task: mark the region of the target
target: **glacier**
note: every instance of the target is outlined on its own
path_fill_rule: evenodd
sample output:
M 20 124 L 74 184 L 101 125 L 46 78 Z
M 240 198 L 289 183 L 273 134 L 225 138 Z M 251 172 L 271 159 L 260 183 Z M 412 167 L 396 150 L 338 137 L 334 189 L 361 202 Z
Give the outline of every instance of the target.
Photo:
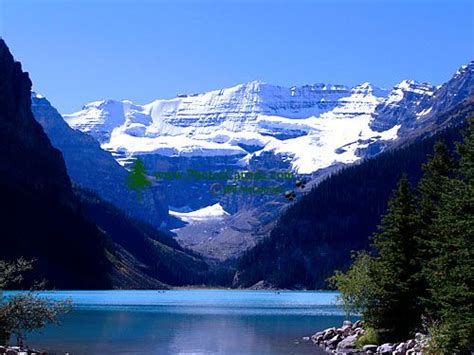
M 220 203 L 216 203 L 216 204 L 199 209 L 194 211 L 188 212 L 180 212 L 171 210 L 169 211 L 170 215 L 174 216 L 183 221 L 189 223 L 194 223 L 202 221 L 207 221 L 210 219 L 220 219 L 230 214 L 224 210 Z
M 128 100 L 119 101 L 109 100 L 98 101 L 87 104 L 78 112 L 62 115 L 70 126 L 91 135 L 99 141 L 104 149 L 113 152 L 118 161 L 124 165 L 137 155 L 154 154 L 169 157 L 201 157 L 228 156 L 237 159 L 240 166 L 245 167 L 256 157 L 260 157 L 264 153 L 274 154 L 291 163 L 291 169 L 300 174 L 308 174 L 336 163 L 351 163 L 359 159 L 358 149 L 366 146 L 368 141 L 381 140 L 394 140 L 397 136 L 397 125 L 381 132 L 371 128 L 372 115 L 379 104 L 391 97 L 390 92 L 365 83 L 350 88 L 344 85 L 318 84 L 286 88 L 258 81 L 254 81 L 228 88 L 200 94 L 182 95 L 172 99 L 156 100 L 146 105 L 137 105 Z

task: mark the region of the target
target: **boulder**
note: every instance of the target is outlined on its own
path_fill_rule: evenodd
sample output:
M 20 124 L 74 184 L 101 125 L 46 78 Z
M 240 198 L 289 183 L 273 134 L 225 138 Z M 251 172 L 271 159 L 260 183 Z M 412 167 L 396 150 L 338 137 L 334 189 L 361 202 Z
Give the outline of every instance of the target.
M 343 330 L 343 334 L 344 336 L 348 336 L 348 335 L 352 334 L 352 325 L 344 325 L 341 329 Z
M 365 332 L 363 328 L 359 327 L 354 329 L 353 328 L 352 334 L 359 335 L 365 334 L 363 333 Z
M 419 332 L 418 331 L 415 335 L 415 340 L 420 341 L 426 337 L 425 335 Z
M 332 327 L 334 328 L 329 328 L 324 330 L 323 333 L 323 340 L 328 340 L 332 338 L 336 335 L 336 328 Z
M 357 336 L 355 335 L 350 335 L 340 341 L 337 345 L 337 351 L 340 351 L 350 349 L 354 349 L 356 348 L 355 343 L 357 339 Z
M 324 331 L 318 331 L 320 332 L 316 332 L 316 333 L 312 335 L 312 339 L 313 337 L 315 338 L 319 336 L 322 336 L 324 333 Z
M 410 349 L 414 347 L 416 345 L 416 341 L 413 339 L 411 339 L 407 341 L 406 344 L 406 349 Z
M 353 323 L 353 322 L 349 320 L 345 320 L 343 323 L 343 328 L 344 326 L 348 326 L 352 327 Z
M 351 334 L 352 332 L 352 327 L 348 325 L 346 325 L 344 326 L 336 329 L 336 333 L 344 336 L 345 337 Z
M 311 336 L 311 339 L 313 342 L 318 344 L 324 340 L 324 332 L 322 331 L 320 332 L 318 332 Z
M 327 347 L 331 349 L 335 349 L 339 342 L 343 339 L 341 335 L 340 334 L 336 334 L 335 336 L 325 342 L 326 347 Z
M 395 351 L 397 351 L 403 354 L 405 353 L 407 349 L 406 345 L 407 344 L 403 342 L 399 344 L 398 344 L 395 349 Z
M 377 349 L 377 353 L 383 355 L 392 355 L 392 353 L 394 349 L 393 344 L 389 343 L 387 343 L 380 345 Z
M 359 320 L 357 321 L 352 324 L 352 328 L 355 329 L 359 327 L 363 327 L 364 324 L 362 320 Z
M 378 345 L 372 344 L 368 344 L 363 346 L 363 351 L 365 352 L 372 351 L 370 352 L 375 353 L 377 351 Z

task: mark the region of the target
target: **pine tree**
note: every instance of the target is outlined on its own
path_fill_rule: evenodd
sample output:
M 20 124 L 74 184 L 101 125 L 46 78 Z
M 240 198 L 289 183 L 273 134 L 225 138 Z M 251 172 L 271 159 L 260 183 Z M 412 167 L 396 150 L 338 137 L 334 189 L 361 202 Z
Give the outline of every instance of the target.
M 146 175 L 145 167 L 143 162 L 139 157 L 135 161 L 127 178 L 127 187 L 133 190 L 136 190 L 138 199 L 141 200 L 142 196 L 142 190 L 151 185 L 151 184 Z
M 474 116 L 469 121 L 469 126 L 463 136 L 463 142 L 457 144 L 457 150 L 460 155 L 460 168 L 459 170 L 462 177 L 467 183 L 474 184 Z
M 464 137 L 464 142 L 458 145 L 458 152 L 460 156 L 460 164 L 458 177 L 450 179 L 443 190 L 440 201 L 438 213 L 432 224 L 430 231 L 432 237 L 430 245 L 432 256 L 426 265 L 431 303 L 435 306 L 440 325 L 437 342 L 446 352 L 468 354 L 474 347 L 474 223 L 474 123 L 472 119 L 470 126 Z
M 417 206 L 415 214 L 416 222 L 416 227 L 417 257 L 416 263 L 420 268 L 415 276 L 420 284 L 418 295 L 424 304 L 425 310 L 428 315 L 432 314 L 436 312 L 435 305 L 431 302 L 427 293 L 428 283 L 427 279 L 429 275 L 430 270 L 426 268 L 427 261 L 432 258 L 434 251 L 432 247 L 432 240 L 433 236 L 431 232 L 433 221 L 438 216 L 441 196 L 448 188 L 449 177 L 453 176 L 455 165 L 455 160 L 451 153 L 445 144 L 438 140 L 434 147 L 434 154 L 430 156 L 428 162 L 423 165 L 423 176 L 417 186 L 417 190 L 418 198 L 416 202 Z
M 421 305 L 417 296 L 420 285 L 416 276 L 420 267 L 416 264 L 416 251 L 414 213 L 414 203 L 411 189 L 407 177 L 402 177 L 389 204 L 387 214 L 383 217 L 379 232 L 374 235 L 373 242 L 374 246 L 378 252 L 370 272 L 376 286 L 372 299 L 368 300 L 366 309 L 363 315 L 368 324 L 379 332 L 380 339 L 394 341 L 405 339 L 415 331 L 421 322 Z
M 423 164 L 423 176 L 418 185 L 417 190 L 420 196 L 419 205 L 424 221 L 429 222 L 435 215 L 435 211 L 443 191 L 443 187 L 446 182 L 447 178 L 452 176 L 456 165 L 454 158 L 446 145 L 443 142 L 439 141 L 434 144 L 434 154 L 430 156 L 427 163 Z

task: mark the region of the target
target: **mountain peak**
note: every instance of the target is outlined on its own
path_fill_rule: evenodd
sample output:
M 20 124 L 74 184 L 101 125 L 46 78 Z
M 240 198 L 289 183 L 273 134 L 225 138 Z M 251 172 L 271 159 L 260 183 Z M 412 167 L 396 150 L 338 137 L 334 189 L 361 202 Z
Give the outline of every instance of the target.
M 359 84 L 355 86 L 354 87 L 354 88 L 365 89 L 371 89 L 375 87 L 369 82 L 365 82 L 360 84 Z
M 394 86 L 393 90 L 400 90 L 404 92 L 412 92 L 420 94 L 423 94 L 429 92 L 433 92 L 435 89 L 435 87 L 429 83 L 423 82 L 425 83 L 421 83 L 417 81 L 413 80 L 402 80 L 402 81 Z
M 457 79 L 457 78 L 465 76 L 474 73 L 474 60 L 466 64 L 461 66 L 455 74 L 454 73 L 453 79 Z
M 367 95 L 369 94 L 378 97 L 386 97 L 388 93 L 389 92 L 385 89 L 380 88 L 374 85 L 369 82 L 366 82 L 359 84 L 352 87 L 351 92 L 354 94 L 360 94 Z

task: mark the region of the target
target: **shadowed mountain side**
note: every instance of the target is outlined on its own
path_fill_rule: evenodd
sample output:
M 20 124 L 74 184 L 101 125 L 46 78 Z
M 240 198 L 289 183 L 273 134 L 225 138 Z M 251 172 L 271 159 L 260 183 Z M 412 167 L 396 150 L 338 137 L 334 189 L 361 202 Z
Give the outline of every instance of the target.
M 320 183 L 281 216 L 270 237 L 243 255 L 239 262 L 238 271 L 234 280 L 234 287 L 249 287 L 262 280 L 280 288 L 297 288 L 318 289 L 327 287 L 326 279 L 336 270 L 346 268 L 350 261 L 350 252 L 368 247 L 369 238 L 376 229 L 381 215 L 385 212 L 388 199 L 402 173 L 407 173 L 412 182 L 416 182 L 421 176 L 421 166 L 432 152 L 433 145 L 438 140 L 443 140 L 451 146 L 460 138 L 460 131 L 467 117 L 474 112 L 474 105 L 471 99 L 467 99 L 455 110 L 445 113 L 450 117 L 442 117 L 446 123 L 436 133 L 431 132 L 400 148 L 390 150 L 357 165 L 345 168 Z
M 30 259 L 36 259 L 34 278 L 47 278 L 50 287 L 63 288 L 107 288 L 112 286 L 107 274 L 111 266 L 105 255 L 103 236 L 94 225 L 86 221 L 81 215 L 79 204 L 73 194 L 66 168 L 60 152 L 53 147 L 39 124 L 35 121 L 31 112 L 31 82 L 27 74 L 22 71 L 20 63 L 15 62 L 4 41 L 0 39 L 0 189 L 1 242 L 2 259 L 12 260 L 21 256 Z
M 69 176 L 74 183 L 86 189 L 94 191 L 100 198 L 113 204 L 130 216 L 144 221 L 156 227 L 160 227 L 166 220 L 168 216 L 168 209 L 161 204 L 160 193 L 156 188 L 142 190 L 142 198 L 138 201 L 136 192 L 129 189 L 126 184 L 127 170 L 116 162 L 111 153 L 101 149 L 100 145 L 93 137 L 72 128 L 65 122 L 60 114 L 50 103 L 47 99 L 32 93 L 32 111 L 35 118 L 42 126 L 54 147 L 60 150 L 63 154 Z
M 111 204 L 101 200 L 92 192 L 77 188 L 75 191 L 83 206 L 85 215 L 99 227 L 118 248 L 118 252 L 113 260 L 120 264 L 131 265 L 141 273 L 140 277 L 146 280 L 144 284 L 137 283 L 136 288 L 148 288 L 150 281 L 146 278 L 151 278 L 170 285 L 179 286 L 203 283 L 204 277 L 208 270 L 207 264 L 198 256 L 184 249 L 169 235 L 162 232 L 147 224 L 126 216 L 123 212 Z

